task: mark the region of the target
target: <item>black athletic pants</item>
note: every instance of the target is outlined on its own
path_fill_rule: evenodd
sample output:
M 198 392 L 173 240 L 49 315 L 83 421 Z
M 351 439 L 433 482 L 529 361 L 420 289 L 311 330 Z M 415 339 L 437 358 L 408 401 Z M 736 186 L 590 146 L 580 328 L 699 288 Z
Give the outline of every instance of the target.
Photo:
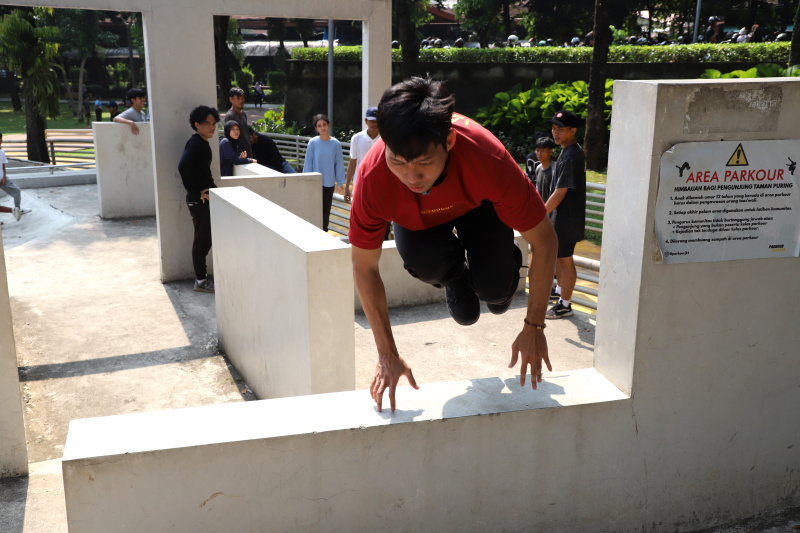
M 322 229 L 327 232 L 328 228 L 333 197 L 335 187 L 323 187 L 323 192 L 322 196 L 323 204 L 323 214 Z
M 197 280 L 207 279 L 206 258 L 212 246 L 212 240 L 209 201 L 203 202 L 194 202 L 186 201 L 193 221 L 194 231 L 194 238 L 192 246 L 192 258 L 195 275 Z
M 404 268 L 414 277 L 440 288 L 463 273 L 465 252 L 469 264 L 470 282 L 480 299 L 488 303 L 503 303 L 516 291 L 519 278 L 520 254 L 514 243 L 513 230 L 500 221 L 491 203 L 485 200 L 480 206 L 449 222 L 426 230 L 412 231 L 394 223 L 394 232 L 397 249 L 404 261 Z M 452 232 L 454 227 L 457 232 L 457 236 Z

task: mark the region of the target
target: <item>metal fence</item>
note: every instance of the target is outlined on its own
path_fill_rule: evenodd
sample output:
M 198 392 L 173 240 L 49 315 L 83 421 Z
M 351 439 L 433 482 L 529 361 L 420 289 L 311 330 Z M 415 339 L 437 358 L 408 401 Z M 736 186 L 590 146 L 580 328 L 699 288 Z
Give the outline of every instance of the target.
M 65 130 L 47 129 L 45 133 L 49 158 L 49 164 L 68 169 L 95 166 L 95 153 L 93 131 L 84 129 L 71 129 Z M 28 160 L 26 140 L 10 140 L 4 139 L 3 148 L 8 158 Z

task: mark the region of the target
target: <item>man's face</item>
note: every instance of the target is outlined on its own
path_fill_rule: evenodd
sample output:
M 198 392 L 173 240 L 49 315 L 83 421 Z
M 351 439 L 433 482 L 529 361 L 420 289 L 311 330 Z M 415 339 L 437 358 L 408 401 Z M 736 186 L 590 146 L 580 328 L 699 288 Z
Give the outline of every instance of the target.
M 216 132 L 216 120 L 213 115 L 209 114 L 206 118 L 204 122 L 196 123 L 195 124 L 196 129 L 198 133 L 203 139 L 208 140 L 213 137 Z
M 251 145 L 255 145 L 257 143 L 258 139 L 258 138 L 256 133 L 250 133 L 249 136 L 250 143 Z
M 143 97 L 136 97 L 131 100 L 133 108 L 138 112 L 139 111 L 143 108 L 147 100 Z
M 568 144 L 574 141 L 577 132 L 577 128 L 562 126 L 558 126 L 553 123 L 552 130 L 552 135 L 554 140 L 556 144 L 561 145 Z
M 399 155 L 394 154 L 388 146 L 385 149 L 385 159 L 390 170 L 399 180 L 413 192 L 421 194 L 429 191 L 441 175 L 447 163 L 448 155 L 454 144 L 456 135 L 454 130 L 451 130 L 445 146 L 430 144 L 425 152 L 417 158 L 407 161 Z
M 235 95 L 229 98 L 230 101 L 234 110 L 238 112 L 243 108 L 244 102 L 244 95 Z
M 553 149 L 549 148 L 540 148 L 536 147 L 534 153 L 539 161 L 545 160 L 549 161 L 552 157 Z
M 371 137 L 375 137 L 378 133 L 378 127 L 377 120 L 375 120 L 365 119 L 365 123 L 367 126 L 367 130 L 369 134 Z

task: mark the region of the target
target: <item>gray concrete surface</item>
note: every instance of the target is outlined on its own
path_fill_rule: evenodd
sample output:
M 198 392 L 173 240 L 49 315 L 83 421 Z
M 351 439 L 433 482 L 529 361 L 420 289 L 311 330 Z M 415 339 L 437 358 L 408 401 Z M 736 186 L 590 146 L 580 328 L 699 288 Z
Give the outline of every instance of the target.
M 23 191 L 23 204 L 34 209 L 18 223 L 9 215 L 3 217 L 2 236 L 5 249 L 23 396 L 31 475 L 25 478 L 0 480 L 0 533 L 59 533 L 67 531 L 60 460 L 70 419 L 166 409 L 256 399 L 217 349 L 214 295 L 194 293 L 190 281 L 160 284 L 155 219 L 100 220 L 95 185 L 76 186 Z M 497 318 L 486 311 L 476 325 L 462 328 L 449 319 L 443 303 L 391 311 L 398 348 L 411 366 L 420 386 L 437 381 L 496 376 L 502 379 L 519 376 L 515 369 L 508 369 L 510 346 L 522 323 L 526 298 L 518 296 L 507 314 Z M 594 342 L 594 320 L 583 315 L 548 323 L 551 358 L 555 369 L 566 370 L 592 366 Z M 363 315 L 355 315 L 356 388 L 369 387 L 376 356 L 371 331 Z M 800 522 L 800 508 L 781 514 L 703 533 L 787 532 Z M 8 204 L 11 198 L 2 198 L 0 204 Z

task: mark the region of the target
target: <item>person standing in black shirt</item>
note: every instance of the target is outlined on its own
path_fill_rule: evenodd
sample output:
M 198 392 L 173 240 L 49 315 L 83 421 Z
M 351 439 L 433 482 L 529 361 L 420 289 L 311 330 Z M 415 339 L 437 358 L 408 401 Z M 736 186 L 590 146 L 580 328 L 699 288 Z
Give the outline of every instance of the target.
M 216 188 L 211 172 L 212 152 L 208 141 L 216 134 L 216 125 L 220 119 L 218 112 L 214 109 L 207 106 L 197 106 L 190 114 L 189 119 L 192 129 L 197 131 L 187 142 L 178 166 L 180 175 L 187 193 L 186 200 L 193 221 L 194 237 L 192 248 L 192 259 L 196 277 L 194 291 L 214 293 L 214 283 L 206 269 L 206 258 L 212 246 L 209 201 L 209 188 Z

